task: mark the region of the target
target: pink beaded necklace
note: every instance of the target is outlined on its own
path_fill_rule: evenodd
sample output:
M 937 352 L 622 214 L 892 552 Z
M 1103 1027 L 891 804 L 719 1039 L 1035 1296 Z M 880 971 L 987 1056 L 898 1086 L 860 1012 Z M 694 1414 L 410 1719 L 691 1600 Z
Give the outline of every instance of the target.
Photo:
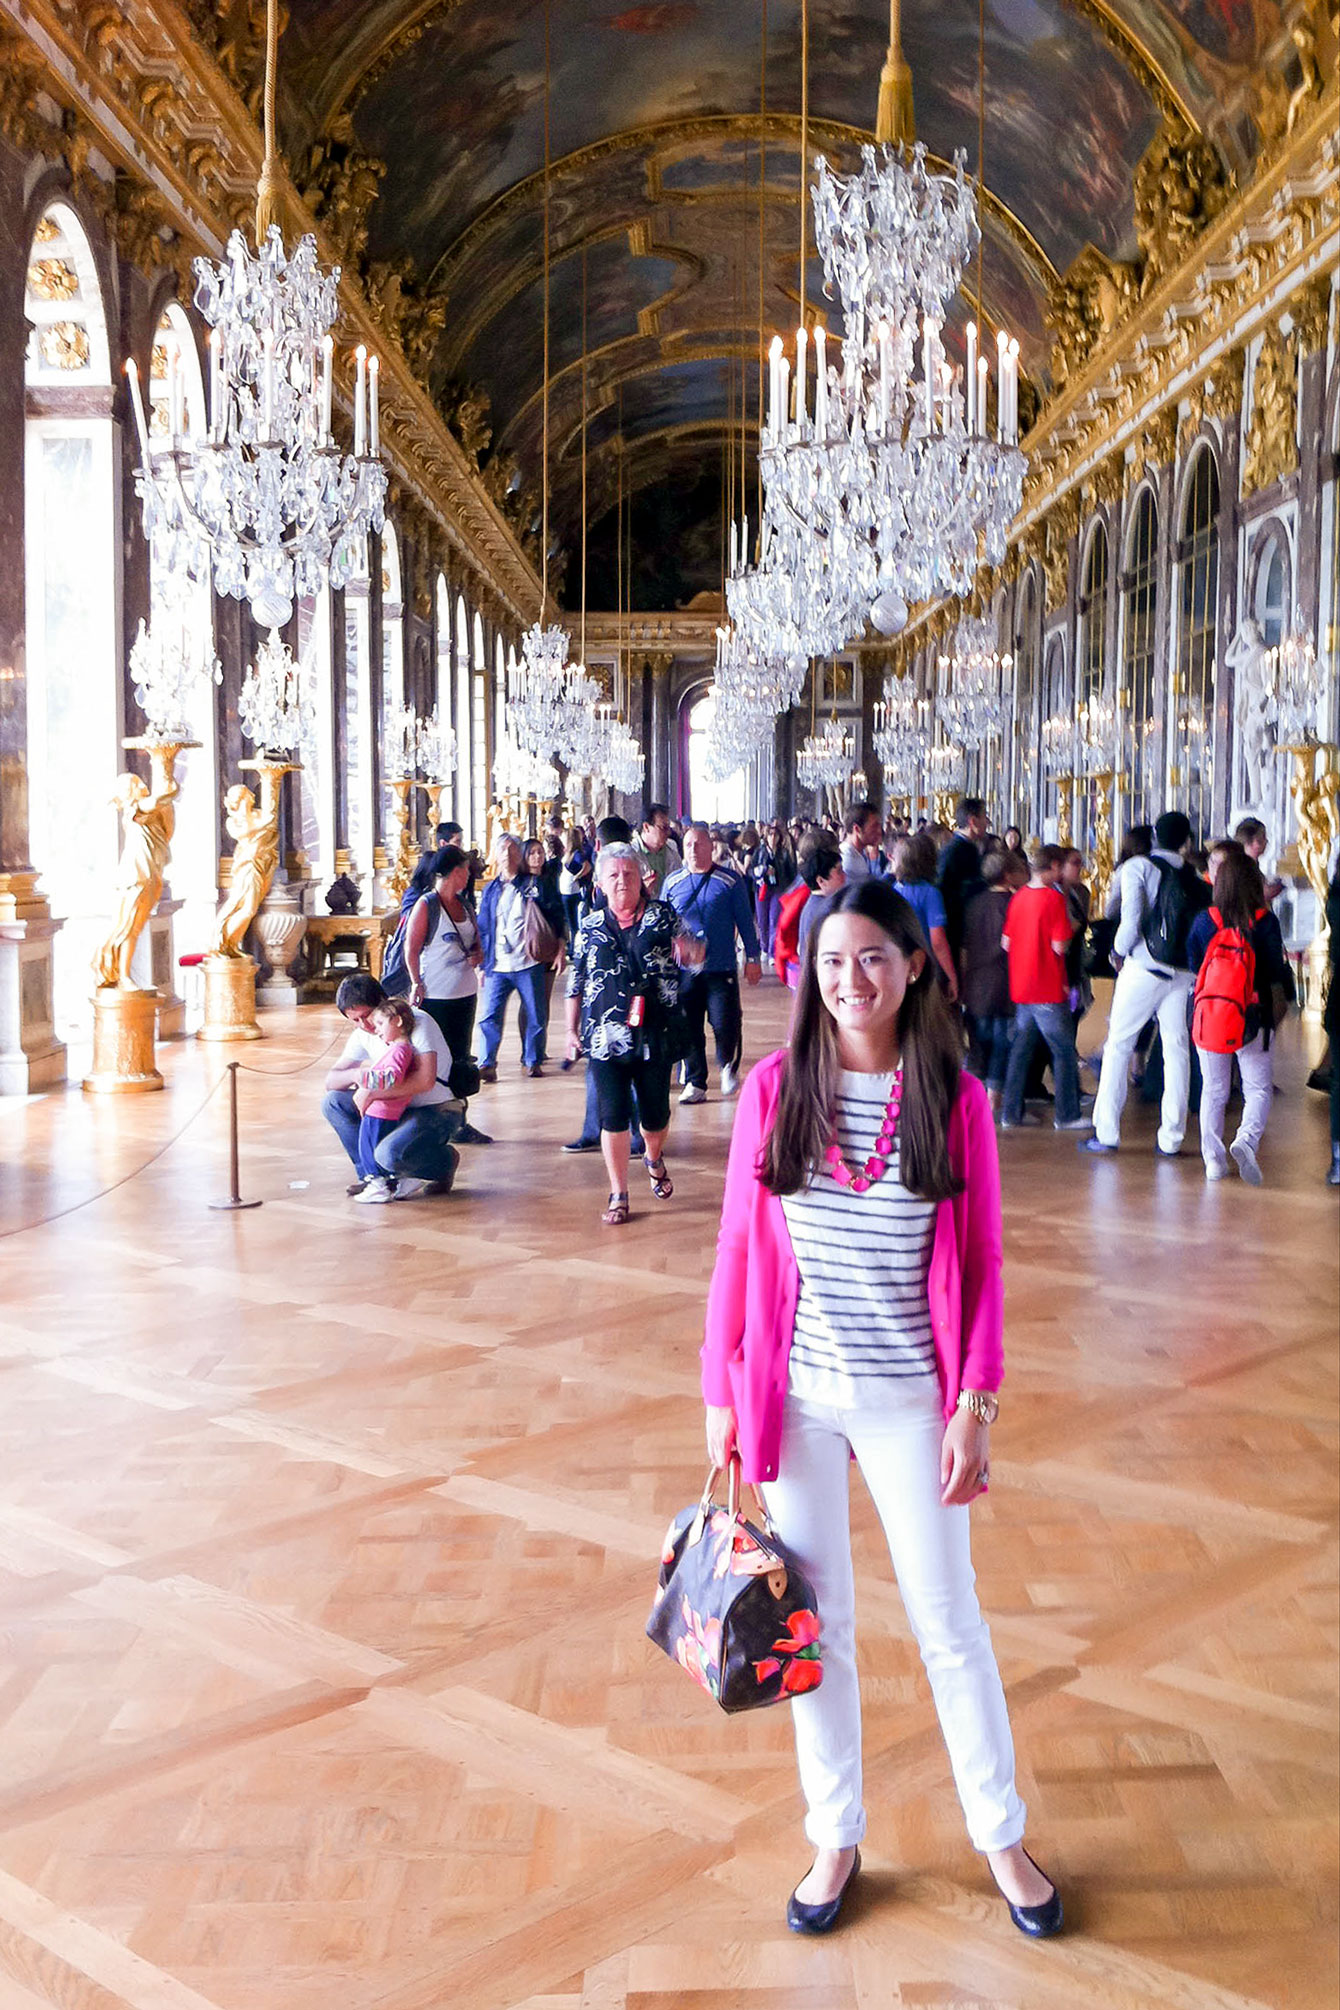
M 834 1135 L 825 1152 L 825 1158 L 835 1183 L 862 1195 L 885 1174 L 895 1143 L 902 1092 L 902 1067 L 895 1072 L 891 1090 L 873 1152 L 860 1171 L 853 1171 L 844 1160 L 834 1124 Z

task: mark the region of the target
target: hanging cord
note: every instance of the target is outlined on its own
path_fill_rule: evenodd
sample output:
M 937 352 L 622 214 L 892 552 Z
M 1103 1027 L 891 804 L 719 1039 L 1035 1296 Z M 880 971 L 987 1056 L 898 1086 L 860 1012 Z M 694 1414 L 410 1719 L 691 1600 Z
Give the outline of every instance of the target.
M 977 264 L 977 317 L 984 354 L 986 343 L 986 326 L 983 307 L 983 263 L 985 210 L 983 205 L 985 128 L 985 0 L 979 0 L 978 129 L 978 142 L 977 198 L 979 233 Z M 985 430 L 985 412 L 980 421 Z
M 807 266 L 807 195 L 809 99 L 809 0 L 801 0 L 801 128 L 800 151 L 800 327 L 806 326 Z
M 282 222 L 280 213 L 283 188 L 283 171 L 277 144 L 276 90 L 279 28 L 278 19 L 278 0 L 267 0 L 265 77 L 264 82 L 264 157 L 258 185 L 255 226 L 258 251 L 262 246 L 269 228 Z
M 549 413 L 550 337 L 550 196 L 551 142 L 550 114 L 551 106 L 551 0 L 545 0 L 544 15 L 543 164 L 543 314 L 542 457 L 542 547 L 540 620 L 542 625 L 546 616 L 549 546 Z
M 890 0 L 890 40 L 885 63 L 881 72 L 876 122 L 876 141 L 881 144 L 911 147 L 916 139 L 911 71 L 903 55 L 900 36 L 900 0 Z
M 586 661 L 587 583 L 588 538 L 587 533 L 588 471 L 588 360 L 587 355 L 588 333 L 588 253 L 584 243 L 582 253 L 582 339 L 581 391 L 582 411 L 581 489 L 582 534 L 581 539 L 581 637 L 580 660 L 584 666 Z
M 767 0 L 761 0 L 760 109 L 758 300 L 758 419 L 760 442 L 764 402 L 765 375 L 767 364 L 765 328 L 766 198 L 767 63 L 768 31 Z M 756 552 L 761 563 L 763 519 L 763 475 L 760 452 L 757 465 L 758 507 Z
M 313 1056 L 294 1067 L 272 1068 L 257 1067 L 238 1060 L 235 1065 L 244 1074 L 276 1077 L 295 1076 L 305 1072 L 327 1056 L 348 1037 L 346 1029 L 341 1028 L 326 1046 Z

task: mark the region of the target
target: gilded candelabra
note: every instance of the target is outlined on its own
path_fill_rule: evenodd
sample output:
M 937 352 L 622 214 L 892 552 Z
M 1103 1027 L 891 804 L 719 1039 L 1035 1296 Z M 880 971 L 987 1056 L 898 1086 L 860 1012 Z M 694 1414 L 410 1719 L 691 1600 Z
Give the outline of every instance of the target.
M 413 837 L 410 807 L 412 795 L 418 785 L 411 775 L 401 775 L 384 782 L 393 797 L 390 819 L 390 843 L 388 847 L 392 863 L 385 880 L 397 908 L 415 869 L 417 855 Z
M 1104 911 L 1115 866 L 1115 856 L 1113 846 L 1112 813 L 1115 788 L 1120 785 L 1122 778 L 1109 768 L 1094 774 L 1092 778 L 1095 789 L 1095 809 L 1091 875 L 1093 898 L 1093 910 L 1096 914 Z
M 1075 779 L 1073 775 L 1060 775 L 1055 778 L 1057 790 L 1057 842 L 1068 847 L 1072 842 L 1072 817 L 1073 795 Z
M 217 913 L 211 950 L 205 959 L 205 1018 L 198 1037 L 209 1042 L 263 1038 L 255 1013 L 256 963 L 242 945 L 272 885 L 279 863 L 279 823 L 282 783 L 285 775 L 298 771 L 298 764 L 263 753 L 258 759 L 241 761 L 240 768 L 260 775 L 260 804 L 245 784 L 234 784 L 225 793 L 226 828 L 234 840 L 228 894 Z
M 159 997 L 154 987 L 137 987 L 131 969 L 138 943 L 161 898 L 175 825 L 175 802 L 180 790 L 175 778 L 175 760 L 184 746 L 198 744 L 180 738 L 165 740 L 142 736 L 124 741 L 125 748 L 148 752 L 151 764 L 150 783 L 130 771 L 119 778 L 111 799 L 121 817 L 123 838 L 116 883 L 117 903 L 112 926 L 92 961 L 98 987 L 94 1000 L 94 1046 L 91 1069 L 83 1085 L 89 1094 L 119 1094 L 151 1091 L 164 1086 L 154 1057 L 154 1036 Z

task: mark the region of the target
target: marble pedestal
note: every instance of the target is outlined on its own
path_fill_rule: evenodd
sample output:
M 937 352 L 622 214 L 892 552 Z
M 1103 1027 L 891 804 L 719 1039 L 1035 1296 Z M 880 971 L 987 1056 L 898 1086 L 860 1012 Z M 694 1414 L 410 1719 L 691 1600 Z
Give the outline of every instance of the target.
M 30 916 L 5 912 L 4 875 L 0 875 L 0 1095 L 27 1095 L 57 1086 L 67 1079 L 66 1046 L 56 1037 L 53 1014 L 53 942 L 63 923 L 47 915 L 44 902 L 34 903 L 37 912 Z
M 94 994 L 94 1031 L 92 1065 L 82 1084 L 86 1094 L 117 1095 L 143 1093 L 163 1089 L 163 1078 L 154 1064 L 154 1030 L 160 1000 L 155 989 L 125 990 L 115 987 L 100 987 Z
M 209 1042 L 256 1040 L 264 1037 L 256 1018 L 256 963 L 250 956 L 230 957 L 219 954 L 205 956 L 203 964 L 205 987 L 204 1022 L 196 1037 Z

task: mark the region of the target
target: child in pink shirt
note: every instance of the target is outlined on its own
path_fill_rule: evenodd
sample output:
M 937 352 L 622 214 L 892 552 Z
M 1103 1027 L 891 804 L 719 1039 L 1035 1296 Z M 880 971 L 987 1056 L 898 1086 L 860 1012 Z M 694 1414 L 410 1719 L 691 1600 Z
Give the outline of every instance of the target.
M 385 1052 L 362 1068 L 353 1099 L 361 1117 L 358 1146 L 358 1173 L 369 1181 L 383 1176 L 374 1154 L 379 1143 L 398 1123 L 411 1099 L 411 1092 L 403 1086 L 416 1061 L 412 1040 L 414 1023 L 413 1010 L 404 999 L 390 998 L 371 1012 L 371 1030 L 386 1043 Z

